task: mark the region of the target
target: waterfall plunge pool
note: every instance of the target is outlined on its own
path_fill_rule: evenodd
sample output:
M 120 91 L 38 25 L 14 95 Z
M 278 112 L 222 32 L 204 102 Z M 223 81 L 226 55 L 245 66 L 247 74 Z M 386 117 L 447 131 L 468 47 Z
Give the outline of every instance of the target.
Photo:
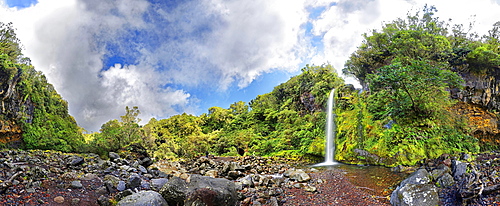
M 319 164 L 311 166 L 321 170 L 336 170 L 337 172 L 341 172 L 344 176 L 348 178 L 350 182 L 360 189 L 364 190 L 368 193 L 381 198 L 388 198 L 400 182 L 406 178 L 410 174 L 403 173 L 399 173 L 391 171 L 391 169 L 383 166 L 367 166 L 351 165 L 337 162 L 336 161 L 334 165 L 322 166 Z

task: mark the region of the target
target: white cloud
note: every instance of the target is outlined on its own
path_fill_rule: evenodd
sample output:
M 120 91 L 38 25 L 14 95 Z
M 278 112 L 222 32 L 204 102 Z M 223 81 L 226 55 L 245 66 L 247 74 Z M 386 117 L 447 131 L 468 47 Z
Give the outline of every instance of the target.
M 31 58 L 35 68 L 44 72 L 49 80 L 69 103 L 71 113 L 82 127 L 96 131 L 106 120 L 119 118 L 124 112 L 124 106 L 138 106 L 143 114 L 142 118 L 146 121 L 152 116 L 163 118 L 181 112 L 193 113 L 196 109 L 196 95 L 188 91 L 193 90 L 224 91 L 229 87 L 236 85 L 242 89 L 259 76 L 275 70 L 294 72 L 300 70 L 299 66 L 308 63 L 318 64 L 331 63 L 340 71 L 348 57 L 361 44 L 362 38 L 361 34 L 381 27 L 383 21 L 390 21 L 400 17 L 404 18 L 410 9 L 420 10 L 425 3 L 437 6 L 439 15 L 445 20 L 449 18 L 465 23 L 475 14 L 476 26 L 479 33 L 484 34 L 493 23 L 500 20 L 498 0 L 480 0 L 473 3 L 463 0 L 445 0 L 434 2 L 418 0 L 341 0 L 337 1 L 321 0 L 301 0 L 297 1 L 279 0 L 270 1 L 264 0 L 249 1 L 245 0 L 201 0 L 151 3 L 145 0 L 41 0 L 34 6 L 22 10 L 10 9 L 0 0 L 0 21 L 12 21 L 25 48 L 24 54 Z M 102 70 L 108 57 L 122 56 L 127 62 Z M 310 8 L 326 8 L 317 19 L 310 19 Z M 311 40 L 321 38 L 321 45 L 315 48 Z M 307 23 L 312 24 L 311 34 L 306 29 Z
M 4 15 L 0 15 L 0 21 L 13 21 L 18 30 L 18 36 L 26 46 L 25 55 L 31 58 L 36 69 L 43 71 L 49 80 L 69 103 L 71 113 L 82 127 L 96 131 L 106 120 L 118 118 L 123 112 L 126 105 L 139 107 L 146 120 L 151 116 L 166 117 L 181 112 L 194 113 L 196 99 L 185 90 L 169 88 L 165 85 L 186 86 L 190 88 L 204 87 L 223 91 L 235 83 L 244 88 L 258 76 L 275 69 L 295 70 L 307 55 L 308 49 L 301 26 L 307 21 L 307 15 L 302 2 L 276 1 L 227 1 L 211 0 L 190 1 L 168 8 L 142 0 L 111 1 L 91 0 L 87 1 L 71 0 L 41 0 L 35 6 L 21 10 L 2 8 Z M 104 59 L 116 55 L 123 55 L 132 58 L 128 65 L 118 65 L 102 71 Z M 144 32 L 136 37 L 132 31 Z
M 204 0 L 200 1 L 190 1 L 179 5 L 174 9 L 158 8 L 158 12 L 166 22 L 177 22 L 176 27 L 156 28 L 169 36 L 181 36 L 176 39 L 162 39 L 160 47 L 153 51 L 149 50 L 144 51 L 145 61 L 157 61 L 165 65 L 174 65 L 175 69 L 171 76 L 178 83 L 185 85 L 201 84 L 217 82 L 216 87 L 223 91 L 236 82 L 239 87 L 245 87 L 258 76 L 273 69 L 296 70 L 298 65 L 304 60 L 309 50 L 308 45 L 304 41 L 304 32 L 301 26 L 307 22 L 307 13 L 304 8 L 304 2 L 298 1 L 267 1 L 263 0 L 255 1 L 235 0 L 237 1 Z M 181 57 L 189 55 L 189 59 Z
M 368 33 L 373 29 L 380 29 L 383 22 L 389 22 L 398 18 L 405 18 L 408 12 L 413 13 L 422 9 L 424 5 L 435 5 L 438 10 L 436 14 L 442 20 L 453 19 L 453 23 L 468 26 L 468 22 L 476 20 L 475 30 L 480 34 L 485 34 L 488 30 L 492 28 L 493 23 L 500 20 L 500 6 L 491 0 L 480 0 L 473 3 L 465 0 L 452 0 L 432 1 L 414 0 L 410 1 L 402 0 L 373 0 L 369 1 L 361 0 L 342 0 L 326 9 L 318 19 L 313 21 L 313 34 L 322 37 L 323 41 L 324 49 L 323 53 L 313 57 L 311 61 L 316 64 L 320 64 L 324 62 L 331 62 L 340 74 L 347 58 L 360 46 L 363 39 L 361 35 L 364 33 Z M 348 83 L 358 84 L 353 79 L 348 79 Z
M 166 82 L 162 81 L 154 68 L 147 65 L 134 65 L 124 66 L 118 65 L 101 72 L 103 65 L 103 59 L 108 51 L 105 43 L 117 43 L 128 29 L 144 28 L 145 24 L 141 18 L 148 6 L 148 2 L 132 0 L 119 1 L 118 5 L 99 0 L 97 6 L 89 1 L 82 2 L 71 0 L 64 1 L 46 0 L 40 0 L 36 6 L 18 11 L 9 9 L 8 14 L 0 17 L 2 21 L 12 21 L 17 29 L 18 35 L 27 49 L 23 52 L 30 57 L 37 70 L 43 71 L 49 80 L 69 103 L 70 107 L 70 112 L 77 120 L 80 126 L 95 131 L 105 122 L 111 119 L 116 119 L 124 113 L 125 106 L 138 106 L 142 113 L 142 118 L 146 121 L 153 116 L 163 117 L 179 113 L 173 108 L 184 108 L 187 112 L 192 111 L 190 104 L 190 95 L 184 91 L 165 87 Z M 123 49 L 128 49 L 127 42 L 122 42 Z

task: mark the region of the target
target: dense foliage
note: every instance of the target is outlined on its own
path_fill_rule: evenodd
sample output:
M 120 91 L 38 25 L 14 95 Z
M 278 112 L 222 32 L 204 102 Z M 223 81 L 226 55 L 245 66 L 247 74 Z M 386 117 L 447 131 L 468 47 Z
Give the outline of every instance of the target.
M 31 64 L 29 59 L 22 56 L 20 43 L 11 24 L 0 23 L 0 73 L 3 89 L 2 93 L 3 95 L 2 105 L 6 108 L 5 104 L 17 104 L 8 108 L 18 111 L 3 111 L 1 115 L 4 118 L 12 118 L 18 125 L 22 125 L 24 146 L 29 149 L 54 149 L 67 152 L 81 150 L 84 142 L 81 130 L 77 125 L 75 120 L 68 113 L 68 105 L 55 90 L 42 73 L 35 70 Z
M 461 87 L 463 81 L 460 76 L 461 72 L 487 73 L 499 68 L 499 22 L 489 34 L 479 39 L 477 34 L 465 32 L 462 25 L 455 25 L 450 28 L 449 24 L 434 17 L 435 7 L 425 7 L 422 14 L 409 15 L 406 19 L 399 19 L 384 25 L 381 32 L 375 30 L 370 34 L 365 34 L 363 43 L 347 62 L 343 73 L 356 77 L 360 81 L 367 92 L 362 95 L 353 95 L 346 104 L 352 105 L 350 109 L 341 111 L 339 116 L 340 160 L 357 161 L 359 154 L 352 152 L 354 148 L 365 150 L 382 158 L 380 163 L 389 165 L 398 164 L 414 164 L 419 160 L 425 158 L 435 158 L 444 153 L 477 152 L 480 146 L 475 138 L 471 136 L 467 123 L 449 108 L 456 102 L 450 98 L 449 91 Z M 356 123 L 351 121 L 357 119 Z
M 307 154 L 321 155 L 323 151 L 325 115 L 323 111 L 328 94 L 332 88 L 343 86 L 343 80 L 339 78 L 331 64 L 322 66 L 307 66 L 303 69 L 301 74 L 278 86 L 270 93 L 258 96 L 248 104 L 244 102 L 235 102 L 228 108 L 213 107 L 209 109 L 208 113 L 198 116 L 183 114 L 160 120 L 152 119 L 144 128 L 149 143 L 154 142 L 153 152 L 156 157 L 169 158 L 188 157 L 202 155 L 207 152 L 218 155 L 279 155 L 291 157 Z
M 1 24 L 0 73 L 3 81 L 9 84 L 19 80 L 19 86 L 15 88 L 21 93 L 24 102 L 33 102 L 34 108 L 32 117 L 27 113 L 18 121 L 24 128 L 23 138 L 27 148 L 57 149 L 62 151 L 85 150 L 105 155 L 110 151 L 115 151 L 135 145 L 147 148 L 149 154 L 157 158 L 168 159 L 188 158 L 207 154 L 235 156 L 240 155 L 268 155 L 290 157 L 322 157 L 324 153 L 326 99 L 332 88 L 336 88 L 337 160 L 355 163 L 376 157 L 371 163 L 387 165 L 412 165 L 425 158 L 435 158 L 444 153 L 477 152 L 482 148 L 491 148 L 480 144 L 472 134 L 467 118 L 452 109 L 457 101 L 450 98 L 450 90 L 460 90 L 464 82 L 460 76 L 465 73 L 487 75 L 497 72 L 500 67 L 500 22 L 495 24 L 488 34 L 480 37 L 462 25 L 452 25 L 435 17 L 436 8 L 426 6 L 422 11 L 403 19 L 397 19 L 384 25 L 380 31 L 374 30 L 368 34 L 364 34 L 364 41 L 350 57 L 343 70 L 344 74 L 357 78 L 363 87 L 361 91 L 345 84 L 331 65 L 312 66 L 308 65 L 302 69 L 302 73 L 275 87 L 272 92 L 260 95 L 249 102 L 235 102 L 227 108 L 213 107 L 200 116 L 181 114 L 164 119 L 152 119 L 143 126 L 139 125 L 139 107 L 125 108 L 125 115 L 118 120 L 111 120 L 103 124 L 99 133 L 85 135 L 86 145 L 82 145 L 82 136 L 74 120 L 67 112 L 67 103 L 59 96 L 41 73 L 34 70 L 27 59 L 23 59 L 18 41 L 10 24 Z

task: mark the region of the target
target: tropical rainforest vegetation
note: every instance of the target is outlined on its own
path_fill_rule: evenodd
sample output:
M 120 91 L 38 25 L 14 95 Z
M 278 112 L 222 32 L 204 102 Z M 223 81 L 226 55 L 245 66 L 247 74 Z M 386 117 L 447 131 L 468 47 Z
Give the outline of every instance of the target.
M 23 56 L 21 50 L 21 43 L 17 37 L 11 23 L 8 24 L 0 23 L 0 67 L 2 102 L 3 109 L 0 116 L 2 120 L 8 120 L 13 119 L 16 124 L 22 126 L 24 147 L 28 149 L 53 149 L 67 152 L 79 150 L 85 147 L 81 130 L 77 125 L 73 117 L 68 114 L 68 104 L 60 96 L 42 73 L 35 70 L 31 64 L 29 59 Z
M 467 119 L 451 109 L 458 102 L 450 97 L 450 91 L 462 89 L 464 82 L 460 74 L 465 72 L 481 74 L 500 69 L 500 21 L 484 37 L 470 31 L 473 26 L 453 25 L 448 21 L 442 21 L 434 16 L 436 8 L 429 6 L 418 12 L 385 24 L 381 29 L 364 34 L 364 41 L 346 62 L 343 74 L 355 77 L 363 85 L 363 90 L 356 90 L 350 85 L 346 85 L 331 65 L 305 66 L 300 74 L 275 87 L 272 92 L 260 95 L 249 102 L 235 102 L 228 108 L 212 107 L 204 114 L 197 116 L 186 114 L 176 115 L 166 119 L 152 119 L 142 126 L 138 117 L 140 110 L 136 107 L 125 107 L 125 115 L 118 120 L 111 120 L 103 124 L 99 133 L 83 134 L 67 111 L 67 104 L 56 92 L 40 72 L 36 72 L 27 59 L 21 56 L 19 43 L 10 24 L 1 24 L 0 65 L 1 74 L 9 79 L 20 77 L 18 89 L 24 101 L 32 101 L 34 106 L 33 118 L 20 118 L 18 123 L 23 125 L 23 138 L 26 148 L 54 149 L 64 151 L 96 152 L 103 155 L 133 145 L 139 145 L 147 149 L 149 154 L 157 158 L 173 159 L 193 157 L 206 154 L 234 156 L 241 155 L 281 156 L 292 158 L 317 158 L 323 156 L 325 134 L 326 100 L 331 89 L 336 87 L 337 160 L 355 163 L 364 161 L 366 157 L 355 151 L 365 151 L 378 157 L 377 164 L 390 165 L 412 165 L 425 158 L 435 158 L 444 153 L 474 153 L 492 146 L 484 146 L 473 136 Z

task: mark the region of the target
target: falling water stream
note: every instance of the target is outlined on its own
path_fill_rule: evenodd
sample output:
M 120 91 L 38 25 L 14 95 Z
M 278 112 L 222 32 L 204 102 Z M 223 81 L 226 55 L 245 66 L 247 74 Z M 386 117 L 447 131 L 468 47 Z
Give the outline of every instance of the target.
M 332 89 L 329 95 L 328 101 L 327 104 L 327 109 L 326 114 L 327 112 L 326 129 L 326 134 L 325 155 L 325 161 L 321 163 L 314 165 L 315 166 L 329 166 L 338 164 L 339 163 L 334 160 L 335 154 L 335 140 L 336 132 L 335 115 L 334 111 L 335 105 L 335 98 L 334 100 L 335 93 L 335 89 Z
M 404 179 L 408 174 L 394 173 L 388 168 L 381 166 L 361 166 L 345 164 L 335 161 L 335 147 L 336 129 L 334 107 L 335 109 L 335 89 L 332 89 L 329 95 L 327 106 L 326 134 L 325 155 L 325 161 L 311 166 L 314 167 L 321 167 L 327 169 L 332 169 L 342 171 L 351 181 L 351 182 L 359 187 L 370 191 L 373 195 L 380 196 L 388 196 L 394 188 L 394 186 Z

